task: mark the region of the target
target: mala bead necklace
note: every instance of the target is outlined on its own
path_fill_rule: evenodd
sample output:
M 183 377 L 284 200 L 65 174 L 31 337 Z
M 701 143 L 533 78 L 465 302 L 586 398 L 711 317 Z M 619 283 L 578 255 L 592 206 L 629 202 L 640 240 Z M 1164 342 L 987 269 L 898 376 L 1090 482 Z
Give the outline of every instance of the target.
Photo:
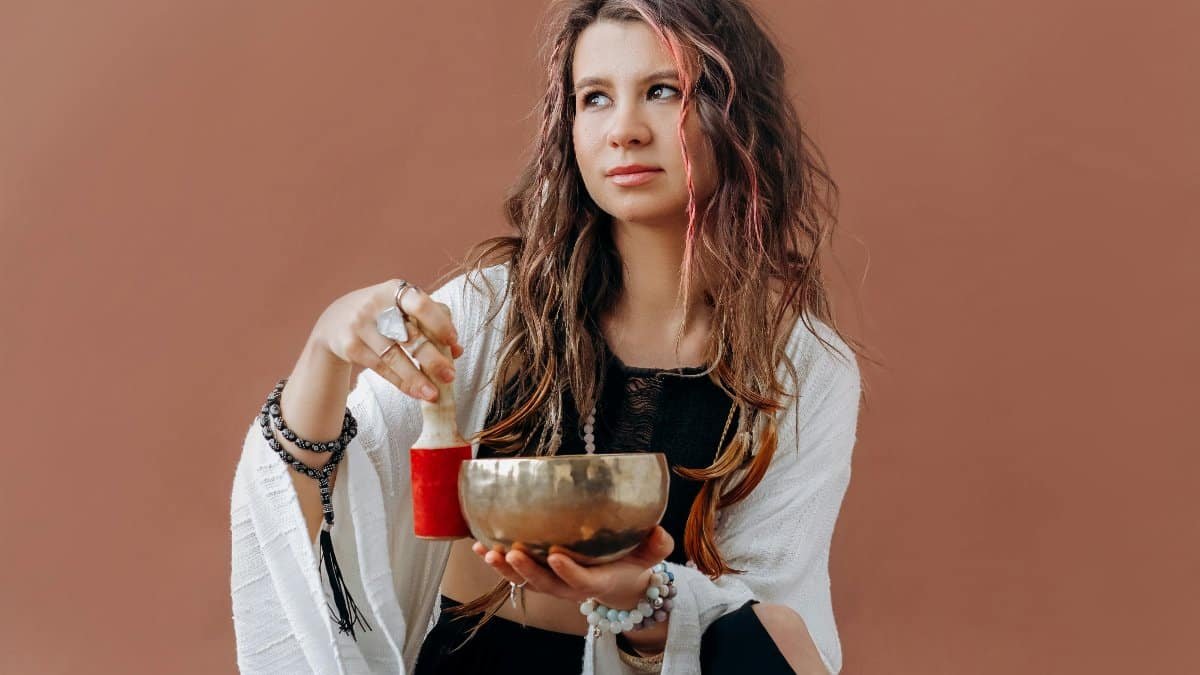
M 321 557 L 319 561 L 319 574 L 322 567 L 326 570 L 337 611 L 328 607 L 331 618 L 342 633 L 347 634 L 357 641 L 355 626 L 360 625 L 367 630 L 373 630 L 351 597 L 335 555 L 330 532 L 334 522 L 334 513 L 329 478 L 343 458 L 346 447 L 357 434 L 357 423 L 347 406 L 339 438 L 330 441 L 314 442 L 301 438 L 287 426 L 281 414 L 280 401 L 282 391 L 287 381 L 286 376 L 276 384 L 260 411 L 259 423 L 266 441 L 285 463 L 298 472 L 318 481 L 322 503 L 323 519 L 320 530 Z M 330 461 L 318 469 L 313 469 L 294 457 L 276 439 L 271 429 L 272 423 L 282 437 L 304 449 L 320 453 L 331 453 Z

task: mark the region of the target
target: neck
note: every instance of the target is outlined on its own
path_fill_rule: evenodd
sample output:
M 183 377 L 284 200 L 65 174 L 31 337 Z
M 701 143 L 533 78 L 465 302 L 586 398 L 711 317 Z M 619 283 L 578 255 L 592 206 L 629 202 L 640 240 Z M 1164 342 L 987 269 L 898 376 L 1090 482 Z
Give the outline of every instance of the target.
M 657 223 L 652 226 L 613 219 L 611 226 L 613 239 L 622 261 L 623 271 L 623 288 L 612 313 L 612 318 L 620 323 L 637 327 L 660 326 L 673 334 L 684 320 L 686 308 L 687 324 L 682 327 L 685 333 L 706 322 L 710 311 L 704 300 L 706 286 L 703 274 L 694 273 L 690 281 L 689 295 L 686 307 L 680 290 L 685 243 L 686 221 L 670 226 Z

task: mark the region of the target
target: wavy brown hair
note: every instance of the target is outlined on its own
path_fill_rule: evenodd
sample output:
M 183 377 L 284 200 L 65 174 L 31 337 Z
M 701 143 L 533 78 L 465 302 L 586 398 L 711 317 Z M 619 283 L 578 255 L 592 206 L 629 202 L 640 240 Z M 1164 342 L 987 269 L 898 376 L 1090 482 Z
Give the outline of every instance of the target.
M 611 218 L 590 198 L 577 167 L 572 138 L 575 111 L 571 66 L 580 32 L 596 21 L 642 21 L 654 31 L 676 64 L 683 90 L 679 135 L 683 142 L 684 115 L 696 114 L 715 152 L 717 189 L 704 205 L 696 203 L 687 144 L 683 145 L 689 197 L 685 252 L 679 289 L 686 309 L 690 275 L 703 274 L 714 322 L 705 355 L 713 377 L 729 394 L 740 412 L 737 432 L 706 469 L 674 469 L 685 478 L 703 482 L 688 516 L 683 545 L 688 557 L 710 577 L 741 572 L 729 566 L 714 540 L 716 511 L 745 498 L 760 482 L 776 450 L 776 414 L 787 391 L 777 379 L 777 364 L 784 363 L 794 386 L 799 377 L 785 350 L 797 319 L 837 356 L 843 356 L 813 328 L 811 317 L 819 318 L 859 355 L 863 348 L 836 328 L 817 253 L 829 239 L 836 221 L 837 189 L 820 154 L 800 124 L 786 91 L 783 58 L 751 9 L 738 0 L 568 0 L 552 4 L 543 51 L 548 85 L 540 104 L 540 126 L 528 162 L 505 200 L 505 215 L 516 234 L 491 238 L 477 244 L 448 276 L 501 263 L 508 265 L 508 310 L 494 396 L 498 418 L 471 439 L 503 453 L 542 454 L 554 451 L 549 441 L 563 416 L 563 391 L 568 386 L 582 418 L 600 396 L 606 347 L 598 319 L 612 308 L 622 289 L 622 264 L 610 230 Z M 461 616 L 482 614 L 476 630 L 500 608 L 508 589 L 503 581 L 492 592 L 452 610 Z

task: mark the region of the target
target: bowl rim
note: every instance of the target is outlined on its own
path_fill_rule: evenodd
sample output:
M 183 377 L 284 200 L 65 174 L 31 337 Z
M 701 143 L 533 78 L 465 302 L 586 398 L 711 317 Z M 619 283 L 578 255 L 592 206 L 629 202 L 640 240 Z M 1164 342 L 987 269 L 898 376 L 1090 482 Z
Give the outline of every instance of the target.
M 665 460 L 665 453 L 659 452 L 621 452 L 619 453 L 606 453 L 559 455 L 504 457 L 486 457 L 482 458 L 474 457 L 464 461 L 464 464 L 468 462 L 487 462 L 498 461 L 502 462 L 553 461 L 589 461 L 596 458 L 605 458 L 618 459 L 624 457 L 661 457 Z

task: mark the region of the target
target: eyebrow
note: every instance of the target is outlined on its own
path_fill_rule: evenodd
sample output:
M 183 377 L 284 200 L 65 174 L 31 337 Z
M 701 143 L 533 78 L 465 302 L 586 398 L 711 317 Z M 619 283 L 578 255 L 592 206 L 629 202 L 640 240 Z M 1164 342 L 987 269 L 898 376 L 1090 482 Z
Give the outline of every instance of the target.
M 677 71 L 673 69 L 667 69 L 654 72 L 642 78 L 641 83 L 645 83 L 652 80 L 665 79 L 679 79 Z M 585 77 L 575 83 L 574 88 L 578 90 L 591 85 L 597 85 L 608 86 L 612 84 L 608 79 L 601 77 Z

